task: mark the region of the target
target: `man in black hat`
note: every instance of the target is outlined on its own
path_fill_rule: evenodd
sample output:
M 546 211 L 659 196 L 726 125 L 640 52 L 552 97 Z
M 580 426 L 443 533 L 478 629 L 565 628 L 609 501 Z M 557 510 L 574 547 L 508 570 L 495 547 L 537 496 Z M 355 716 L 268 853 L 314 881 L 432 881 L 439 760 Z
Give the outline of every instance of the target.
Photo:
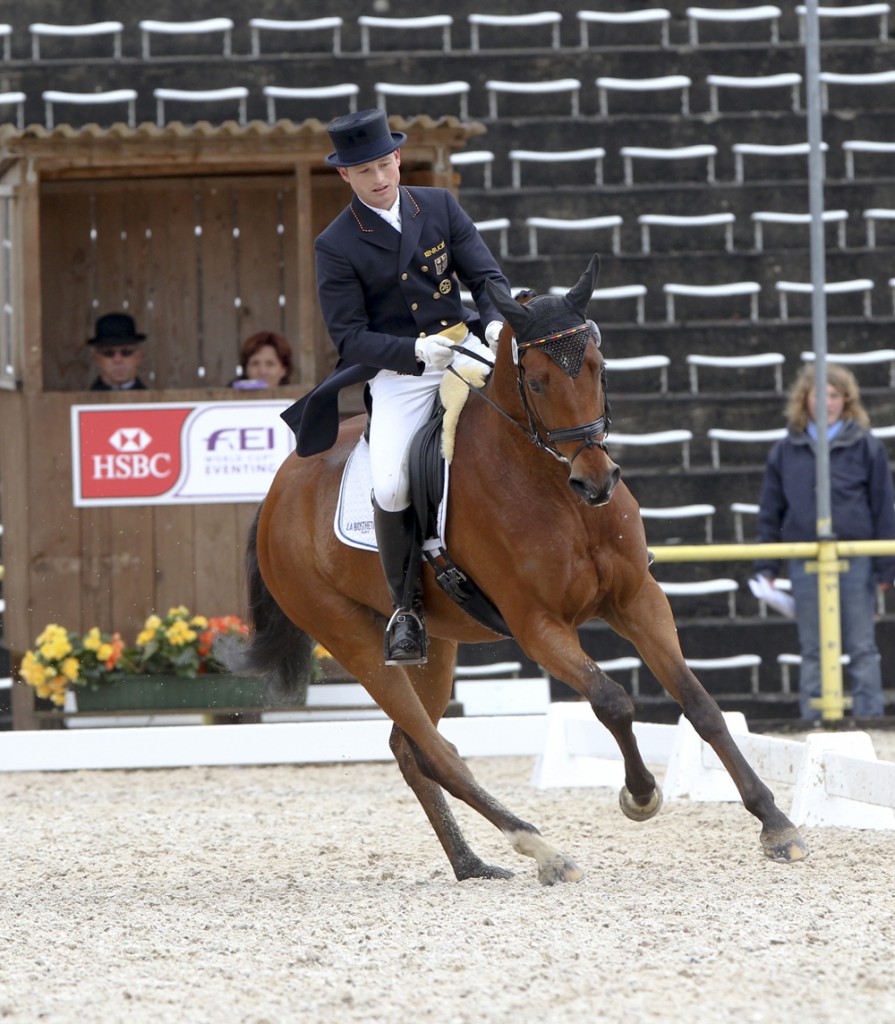
M 138 376 L 138 370 L 143 357 L 142 343 L 147 336 L 137 332 L 134 319 L 126 313 L 109 313 L 98 318 L 95 327 L 95 335 L 86 342 L 92 349 L 94 362 L 98 370 L 98 375 L 89 388 L 94 391 L 145 390 L 146 386 Z
M 418 595 L 410 596 L 419 579 L 409 578 L 415 538 L 411 511 L 407 459 L 410 440 L 429 415 L 447 365 L 474 361 L 453 349 L 455 343 L 490 357 L 486 341 L 495 347 L 503 319 L 488 298 L 485 285 L 488 278 L 504 291 L 510 290 L 507 281 L 469 217 L 448 189 L 400 186 L 401 147 L 407 135 L 390 131 L 384 111 L 366 110 L 336 119 L 328 128 L 336 151 L 325 159 L 352 189 L 351 202 L 315 240 L 318 295 L 323 318 L 340 357 L 331 375 L 282 415 L 296 434 L 298 455 L 307 456 L 328 450 L 337 438 L 339 392 L 343 387 L 365 381 L 373 398 L 369 440 L 377 543 L 394 609 L 385 637 L 385 664 L 425 664 L 427 643 Z M 460 299 L 460 283 L 468 287 L 478 308 L 478 315 L 465 307 Z

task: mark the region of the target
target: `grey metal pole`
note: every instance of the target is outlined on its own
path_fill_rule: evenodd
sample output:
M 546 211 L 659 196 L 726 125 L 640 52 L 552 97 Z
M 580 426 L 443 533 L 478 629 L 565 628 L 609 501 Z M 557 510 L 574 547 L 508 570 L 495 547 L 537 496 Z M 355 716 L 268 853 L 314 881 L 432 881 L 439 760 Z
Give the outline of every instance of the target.
M 840 568 L 832 527 L 829 451 L 826 410 L 827 374 L 827 350 L 824 227 L 822 217 L 824 205 L 823 188 L 819 20 L 817 0 L 806 0 L 806 81 L 809 157 L 809 199 L 811 218 L 812 333 L 815 358 L 815 389 L 817 398 L 816 501 L 817 538 L 820 543 L 816 566 L 818 574 L 818 608 L 820 641 L 821 697 L 816 704 L 824 721 L 837 721 L 843 717 L 845 704 L 842 682 L 839 574 Z
M 822 214 L 824 209 L 822 144 L 819 22 L 817 0 L 806 0 L 806 74 L 807 120 L 809 151 L 808 167 L 809 175 L 809 208 L 811 216 L 810 249 L 812 292 L 812 334 L 815 359 L 815 386 L 819 410 L 825 410 L 827 379 L 827 333 L 825 283 L 825 244 Z M 818 540 L 832 538 L 832 524 L 830 490 L 829 448 L 824 422 L 819 422 L 816 452 L 816 511 Z

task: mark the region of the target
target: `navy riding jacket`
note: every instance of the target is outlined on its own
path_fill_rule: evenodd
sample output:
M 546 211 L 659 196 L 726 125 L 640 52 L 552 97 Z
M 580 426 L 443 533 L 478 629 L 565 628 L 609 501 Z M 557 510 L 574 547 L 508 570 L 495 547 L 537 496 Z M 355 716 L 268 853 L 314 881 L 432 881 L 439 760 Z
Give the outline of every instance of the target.
M 887 454 L 882 442 L 853 420 L 847 420 L 840 431 L 830 442 L 830 464 L 832 531 L 838 540 L 895 539 L 895 493 Z M 786 437 L 774 445 L 768 457 L 759 505 L 758 524 L 758 542 L 768 543 L 813 541 L 817 540 L 815 442 L 807 433 L 790 428 Z M 892 583 L 895 578 L 895 557 L 881 556 L 873 559 L 874 573 L 879 583 Z M 781 560 L 756 560 L 755 567 L 758 572 L 775 576 L 780 572 Z
M 463 321 L 480 332 L 482 324 L 504 319 L 488 299 L 485 283 L 488 278 L 507 293 L 510 287 L 473 223 L 448 189 L 400 186 L 401 233 L 353 195 L 350 205 L 317 237 L 315 244 L 318 295 L 323 319 L 340 356 L 334 370 L 322 383 L 281 414 L 296 436 L 298 455 L 307 456 L 329 449 L 335 441 L 339 425 L 338 395 L 341 388 L 371 379 L 382 367 L 413 376 L 421 374 L 424 366 L 415 359 L 415 340 Z M 463 305 L 460 296 L 460 282 L 468 288 L 478 308 L 478 315 Z

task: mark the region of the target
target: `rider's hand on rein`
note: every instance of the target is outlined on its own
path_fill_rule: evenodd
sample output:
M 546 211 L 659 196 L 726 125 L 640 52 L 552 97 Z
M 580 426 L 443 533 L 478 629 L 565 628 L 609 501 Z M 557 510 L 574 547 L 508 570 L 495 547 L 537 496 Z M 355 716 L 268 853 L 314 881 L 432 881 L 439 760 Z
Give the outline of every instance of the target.
M 426 368 L 432 368 L 436 370 L 445 370 L 452 361 L 454 356 L 452 344 L 448 338 L 436 334 L 417 339 L 415 345 L 415 352 L 417 359 L 423 363 Z

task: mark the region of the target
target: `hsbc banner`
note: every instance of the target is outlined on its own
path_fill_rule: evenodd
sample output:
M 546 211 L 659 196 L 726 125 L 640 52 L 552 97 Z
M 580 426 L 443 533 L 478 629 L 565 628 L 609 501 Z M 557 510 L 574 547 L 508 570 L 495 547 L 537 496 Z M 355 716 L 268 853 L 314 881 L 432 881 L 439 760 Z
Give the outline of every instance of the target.
M 290 403 L 286 401 L 237 401 L 214 403 L 154 403 L 127 405 L 75 405 L 71 410 L 74 506 L 99 506 L 255 502 L 264 498 L 280 464 L 293 451 L 294 437 L 279 415 Z

